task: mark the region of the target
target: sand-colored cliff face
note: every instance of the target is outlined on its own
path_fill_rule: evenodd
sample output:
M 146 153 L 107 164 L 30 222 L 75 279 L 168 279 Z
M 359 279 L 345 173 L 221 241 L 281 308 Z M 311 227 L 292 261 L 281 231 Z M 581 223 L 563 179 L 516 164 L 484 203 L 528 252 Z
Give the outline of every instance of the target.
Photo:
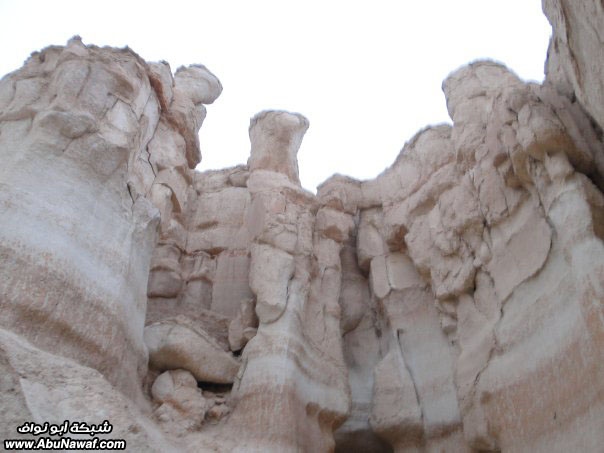
M 600 2 L 543 1 L 554 30 L 543 85 L 524 83 L 502 65 L 477 61 L 452 73 L 442 84 L 452 124 L 424 128 L 406 144 L 394 164 L 373 180 L 360 181 L 337 174 L 321 185 L 316 196 L 300 187 L 296 152 L 310 123 L 302 115 L 278 111 L 261 112 L 250 121 L 251 154 L 247 165 L 201 173 L 192 169 L 201 160 L 197 133 L 205 116 L 204 104 L 212 103 L 222 90 L 219 80 L 203 66 L 182 67 L 173 75 L 167 63 L 147 63 L 131 51 L 82 45 L 79 38 L 33 55 L 22 68 L 0 80 L 0 355 L 2 406 L 0 432 L 3 438 L 18 437 L 14 429 L 25 421 L 61 423 L 66 419 L 99 423 L 108 418 L 132 451 L 347 452 L 465 451 L 598 452 L 604 442 L 604 195 L 604 165 L 601 33 L 604 14 Z

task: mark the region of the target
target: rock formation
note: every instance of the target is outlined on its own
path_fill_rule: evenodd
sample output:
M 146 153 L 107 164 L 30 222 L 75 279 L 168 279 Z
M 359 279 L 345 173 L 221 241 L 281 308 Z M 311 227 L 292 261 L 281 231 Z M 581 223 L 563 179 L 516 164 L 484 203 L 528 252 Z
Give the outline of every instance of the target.
M 3 439 L 29 438 L 15 430 L 24 423 L 112 422 L 112 437 L 125 439 L 130 451 L 341 452 L 473 451 L 536 452 L 599 451 L 604 443 L 604 191 L 603 5 L 596 1 L 543 0 L 543 8 L 553 26 L 544 84 L 525 83 L 502 65 L 482 60 L 456 70 L 442 83 L 452 124 L 427 127 L 407 142 L 393 165 L 373 180 L 361 181 L 335 174 L 312 194 L 300 186 L 296 153 L 310 122 L 301 115 L 282 111 L 262 111 L 250 121 L 251 154 L 247 164 L 216 171 L 194 171 L 201 157 L 197 133 L 205 117 L 205 107 L 220 96 L 221 83 L 206 67 L 195 65 L 172 72 L 167 63 L 146 63 L 131 50 L 84 46 L 79 37 L 32 55 L 23 67 L 0 80 L 0 357 L 2 404 L 0 431 Z

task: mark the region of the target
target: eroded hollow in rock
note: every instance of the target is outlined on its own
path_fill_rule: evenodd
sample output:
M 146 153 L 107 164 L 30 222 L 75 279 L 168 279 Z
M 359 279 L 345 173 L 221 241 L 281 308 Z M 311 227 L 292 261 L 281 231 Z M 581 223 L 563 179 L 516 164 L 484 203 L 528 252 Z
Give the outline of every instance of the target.
M 204 391 L 211 392 L 215 394 L 226 394 L 231 392 L 233 385 L 231 384 L 217 384 L 215 383 L 198 381 L 197 386 Z

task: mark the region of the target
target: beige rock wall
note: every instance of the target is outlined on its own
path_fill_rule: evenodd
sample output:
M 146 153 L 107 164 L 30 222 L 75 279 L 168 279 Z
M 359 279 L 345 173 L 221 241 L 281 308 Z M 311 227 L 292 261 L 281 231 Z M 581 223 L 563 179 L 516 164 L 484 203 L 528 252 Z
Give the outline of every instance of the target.
M 250 130 L 252 149 L 248 187 L 253 201 L 247 223 L 252 240 L 249 283 L 255 298 L 255 309 L 259 322 L 258 331 L 244 349 L 242 366 L 233 390 L 234 412 L 222 430 L 226 438 L 238 433 L 236 451 L 328 451 L 333 449 L 333 427 L 343 421 L 348 411 L 349 394 L 341 346 L 338 297 L 340 284 L 334 268 L 339 266 L 338 242 L 313 232 L 317 206 L 313 196 L 299 187 L 297 165 L 293 165 L 301 137 L 309 126 L 307 120 L 300 115 L 283 112 L 263 112 L 252 119 Z M 264 160 L 254 164 L 257 154 L 262 154 Z M 267 405 L 275 409 L 270 411 L 257 411 Z M 277 135 L 278 141 L 270 140 Z
M 395 162 L 374 180 L 360 181 L 338 174 L 326 180 L 315 195 L 300 187 L 296 154 L 309 124 L 303 115 L 280 111 L 261 111 L 250 122 L 251 153 L 246 165 L 200 173 L 192 169 L 201 158 L 197 134 L 206 110 L 222 91 L 219 80 L 200 64 L 172 72 L 166 63 L 146 63 L 131 51 L 84 46 L 78 38 L 31 56 L 24 67 L 0 80 L 0 359 L 3 412 L 0 416 L 0 433 L 7 438 L 23 420 L 61 422 L 65 417 L 99 423 L 107 417 L 135 451 L 387 452 L 488 451 L 521 452 L 599 451 L 604 441 L 604 355 L 604 166 L 601 31 L 604 14 L 600 3 L 544 0 L 543 7 L 554 27 L 544 84 L 526 83 L 500 64 L 481 60 L 458 69 L 442 83 L 452 124 L 427 127 L 407 142 Z
M 4 77 L 0 84 L 0 156 L 1 213 L 0 244 L 0 323 L 45 350 L 54 351 L 97 369 L 124 392 L 140 396 L 140 384 L 147 367 L 147 355 L 142 339 L 146 305 L 145 291 L 150 257 L 154 243 L 158 212 L 145 197 L 137 196 L 128 186 L 136 171 L 132 166 L 145 152 L 159 119 L 159 104 L 149 81 L 146 64 L 132 51 L 86 47 L 75 37 L 64 47 L 51 47 L 31 56 L 23 68 Z M 115 368 L 117 361 L 125 366 Z
M 141 385 L 147 374 L 149 355 L 143 337 L 146 312 L 149 269 L 161 215 L 160 239 L 165 225 L 171 226 L 191 180 L 191 169 L 200 159 L 197 132 L 205 114 L 203 103 L 211 103 L 221 91 L 220 82 L 203 67 L 181 68 L 173 79 L 168 64 L 148 64 L 130 50 L 84 46 L 76 36 L 65 47 L 53 46 L 31 55 L 23 68 L 4 77 L 0 82 L 0 198 L 0 326 L 21 337 L 13 341 L 22 349 L 5 348 L 7 372 L 27 376 L 33 368 L 58 370 L 72 359 L 75 375 L 36 375 L 33 388 L 22 381 L 17 385 L 19 420 L 56 421 L 62 417 L 81 420 L 113 414 L 123 421 L 120 431 L 140 449 L 164 450 L 159 429 L 151 437 L 137 436 L 128 431 L 128 416 L 122 406 L 128 398 L 145 413 L 151 407 Z M 93 408 L 87 417 L 70 406 Z M 3 434 L 16 429 L 3 419 Z M 47 380 L 44 388 L 35 383 L 37 378 Z M 64 410 L 53 409 L 64 398 Z M 134 419 L 145 416 L 137 412 L 130 415 Z M 90 400 L 83 398 L 90 388 Z M 106 401 L 107 392 L 116 394 Z
M 340 200 L 357 200 L 359 211 L 357 253 L 359 266 L 368 273 L 370 289 L 389 338 L 374 371 L 370 427 L 398 451 L 424 450 L 566 451 L 579 445 L 590 451 L 601 441 L 597 425 L 602 417 L 601 400 L 593 396 L 601 391 L 601 355 L 595 345 L 602 332 L 602 323 L 589 320 L 602 310 L 602 193 L 582 171 L 598 180 L 597 158 L 603 147 L 584 113 L 575 109 L 567 116 L 569 100 L 548 86 L 526 85 L 498 63 L 478 62 L 454 72 L 443 84 L 454 127 L 438 126 L 421 131 L 405 147 L 394 164 L 374 181 L 339 183 Z M 349 344 L 354 355 L 367 346 Z M 571 400 L 569 389 L 582 381 Z M 560 433 L 561 417 L 570 428 Z
M 604 56 L 604 50 L 601 45 L 604 40 L 604 6 L 598 0 L 590 0 L 582 2 L 574 2 L 570 0 L 542 0 L 543 11 L 552 25 L 553 32 L 548 51 L 546 65 L 547 81 L 553 83 L 569 94 L 574 94 L 579 102 L 602 128 L 604 124 L 604 83 L 602 79 L 602 60 Z
M 542 0 L 543 11 L 552 25 L 552 33 L 545 63 L 546 85 L 550 85 L 567 98 L 564 115 L 577 117 L 581 120 L 586 117 L 588 122 L 592 125 L 598 138 L 602 141 L 602 130 L 604 126 L 604 82 L 602 78 L 602 62 L 604 58 L 604 7 L 601 2 L 594 0 L 575 2 L 568 0 Z M 601 176 L 604 172 L 604 156 L 600 153 L 595 155 L 595 167 L 599 171 L 596 181 L 601 190 L 604 185 Z M 588 142 L 593 142 L 593 138 L 588 126 L 581 131 Z

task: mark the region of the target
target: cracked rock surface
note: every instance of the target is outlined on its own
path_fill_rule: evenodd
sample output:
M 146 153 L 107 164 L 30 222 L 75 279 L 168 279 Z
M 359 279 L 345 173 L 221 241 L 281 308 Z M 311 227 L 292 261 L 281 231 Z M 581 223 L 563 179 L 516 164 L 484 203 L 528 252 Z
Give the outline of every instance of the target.
M 203 65 L 184 66 L 173 73 L 167 63 L 147 63 L 131 50 L 83 45 L 79 37 L 33 54 L 21 68 L 0 80 L 0 345 L 1 395 L 0 434 L 9 439 L 23 421 L 60 423 L 65 419 L 100 423 L 107 418 L 133 451 L 302 452 L 525 452 L 599 451 L 604 443 L 604 201 L 603 5 L 597 1 L 543 0 L 543 8 L 553 27 L 544 84 L 526 83 L 501 64 L 479 60 L 452 72 L 442 84 L 452 124 L 425 127 L 406 143 L 394 163 L 371 181 L 334 174 L 313 193 L 301 188 L 296 155 L 310 122 L 298 113 L 266 110 L 250 121 L 251 152 L 247 164 L 199 173 L 194 168 L 201 158 L 198 133 L 210 105 L 223 91 L 219 80 Z

